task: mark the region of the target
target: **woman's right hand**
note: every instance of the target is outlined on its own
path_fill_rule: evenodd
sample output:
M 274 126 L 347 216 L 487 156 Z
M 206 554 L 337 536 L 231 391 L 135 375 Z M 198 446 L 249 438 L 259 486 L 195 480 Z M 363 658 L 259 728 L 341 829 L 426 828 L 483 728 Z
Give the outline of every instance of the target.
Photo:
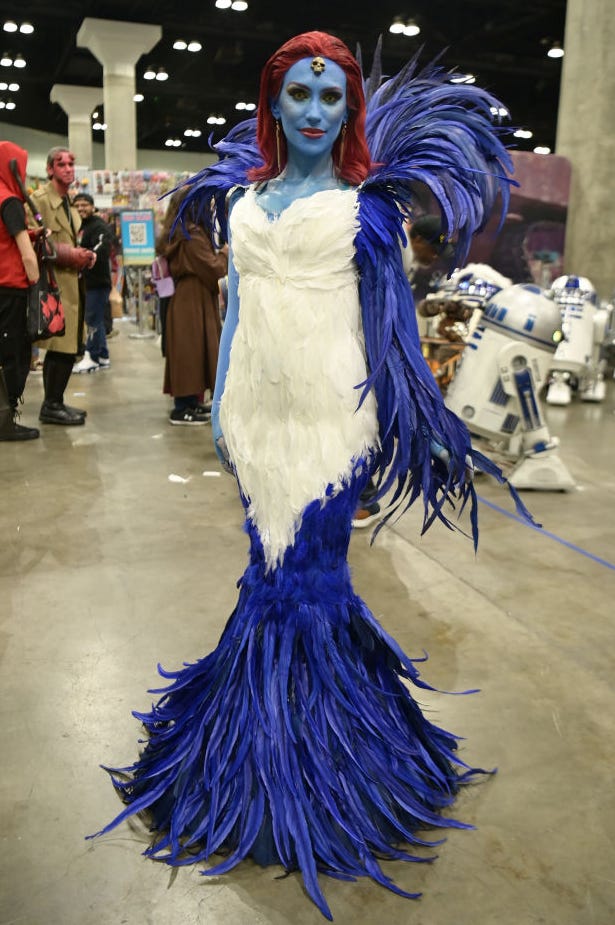
M 215 450 L 219 460 L 224 470 L 230 474 L 234 474 L 234 472 L 224 437 L 222 431 L 219 418 L 220 408 L 220 400 L 212 402 L 211 417 L 211 424 Z

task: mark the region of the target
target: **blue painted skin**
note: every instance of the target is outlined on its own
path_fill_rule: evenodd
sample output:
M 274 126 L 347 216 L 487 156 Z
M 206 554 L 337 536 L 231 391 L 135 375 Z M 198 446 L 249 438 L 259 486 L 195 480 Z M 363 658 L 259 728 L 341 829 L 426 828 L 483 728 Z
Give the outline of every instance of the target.
M 326 58 L 324 72 L 314 73 L 311 66 L 313 58 L 309 57 L 300 60 L 290 67 L 284 78 L 279 96 L 271 104 L 272 115 L 279 120 L 287 143 L 287 163 L 282 175 L 269 181 L 258 193 L 258 201 L 263 210 L 277 216 L 296 200 L 326 189 L 344 188 L 346 184 L 337 177 L 331 154 L 333 146 L 348 116 L 345 73 L 336 63 Z M 221 338 L 211 420 L 213 436 L 217 455 L 226 471 L 232 471 L 219 419 L 220 400 L 223 394 L 231 347 L 239 316 L 238 275 L 232 259 L 232 244 L 229 239 L 228 306 Z

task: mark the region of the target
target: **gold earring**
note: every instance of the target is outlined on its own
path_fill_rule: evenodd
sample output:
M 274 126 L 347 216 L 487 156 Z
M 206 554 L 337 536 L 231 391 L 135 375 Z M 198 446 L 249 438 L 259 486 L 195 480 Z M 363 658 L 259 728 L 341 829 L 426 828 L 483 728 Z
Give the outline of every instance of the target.
M 276 149 L 277 165 L 278 173 L 282 172 L 281 171 L 281 162 L 280 139 L 280 122 L 276 119 L 275 123 L 276 135 Z
M 342 126 L 341 137 L 341 141 L 339 149 L 338 168 L 341 171 L 343 164 L 343 159 L 347 128 L 347 122 L 344 122 Z

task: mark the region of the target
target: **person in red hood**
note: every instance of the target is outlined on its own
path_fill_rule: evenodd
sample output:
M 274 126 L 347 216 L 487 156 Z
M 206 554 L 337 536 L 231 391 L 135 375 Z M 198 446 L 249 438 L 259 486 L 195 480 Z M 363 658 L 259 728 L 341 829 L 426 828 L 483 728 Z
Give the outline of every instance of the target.
M 18 441 L 34 439 L 40 435 L 38 429 L 20 425 L 16 421 L 18 403 L 24 390 L 30 365 L 31 348 L 26 329 L 27 288 L 38 281 L 39 275 L 38 263 L 27 228 L 23 195 L 10 163 L 15 160 L 20 178 L 25 185 L 28 152 L 10 141 L 0 141 L 0 441 Z

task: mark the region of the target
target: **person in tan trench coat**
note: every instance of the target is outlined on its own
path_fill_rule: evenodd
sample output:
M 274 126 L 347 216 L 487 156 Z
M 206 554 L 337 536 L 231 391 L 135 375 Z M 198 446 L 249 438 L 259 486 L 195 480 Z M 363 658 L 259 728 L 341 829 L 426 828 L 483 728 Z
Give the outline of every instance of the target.
M 85 268 L 93 266 L 97 257 L 93 251 L 77 246 L 77 235 L 81 222 L 79 214 L 70 204 L 67 191 L 74 180 L 74 155 L 63 147 L 53 147 L 47 155 L 47 168 L 48 182 L 33 192 L 31 198 L 40 215 L 45 226 L 51 233 L 50 238 L 57 252 L 55 270 L 65 316 L 65 334 L 39 343 L 46 351 L 43 369 L 44 398 L 39 417 L 42 423 L 65 425 L 83 425 L 87 413 L 64 404 L 64 394 L 82 338 L 83 330 L 83 295 L 78 274 Z M 29 223 L 36 226 L 34 216 L 28 215 Z
M 207 390 L 214 391 L 221 326 L 218 304 L 218 280 L 227 274 L 227 248 L 215 252 L 208 235 L 202 227 L 188 219 L 185 223 L 185 234 L 180 225 L 172 231 L 178 210 L 188 189 L 184 188 L 176 192 L 171 199 L 157 245 L 157 253 L 167 258 L 176 289 L 167 308 L 165 331 L 165 366 L 163 392 L 174 397 L 174 405 L 169 420 L 174 425 L 203 425 L 210 417 L 200 402 L 200 396 Z

